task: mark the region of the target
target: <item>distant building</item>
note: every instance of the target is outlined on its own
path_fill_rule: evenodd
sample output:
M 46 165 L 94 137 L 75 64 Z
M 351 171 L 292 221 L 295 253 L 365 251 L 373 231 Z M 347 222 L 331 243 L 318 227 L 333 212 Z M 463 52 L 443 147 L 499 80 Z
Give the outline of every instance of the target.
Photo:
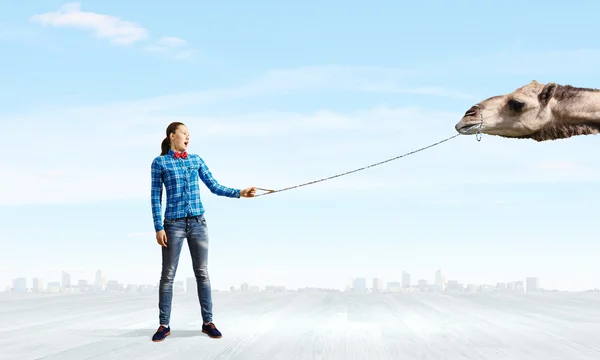
M 366 293 L 366 279 L 364 278 L 356 278 L 353 283 L 353 292 L 364 293 Z
M 383 288 L 383 282 L 381 278 L 373 278 L 372 291 L 375 292 L 381 292 Z
M 43 292 L 43 283 L 42 279 L 36 277 L 33 280 L 32 292 L 37 292 L 35 293 Z
M 101 291 L 105 290 L 106 286 L 106 282 L 101 270 L 97 270 L 96 275 L 95 273 L 94 287 L 94 291 Z
M 67 289 L 71 287 L 71 276 L 70 274 L 63 271 L 62 274 L 62 289 Z
M 78 282 L 77 288 L 78 288 L 80 292 L 86 292 L 89 290 L 90 286 L 88 285 L 88 281 L 84 279 L 79 279 Z
M 156 291 L 155 290 L 155 286 L 146 284 L 144 285 L 140 285 L 138 289 L 139 289 L 140 292 L 148 293 Z
M 454 280 L 450 280 L 447 282 L 446 291 L 453 292 L 462 292 L 464 287 L 464 285 Z
M 402 287 L 406 289 L 408 289 L 411 287 L 410 274 L 404 271 L 402 273 Z
M 494 286 L 490 285 L 486 285 L 484 284 L 479 286 L 479 291 L 482 292 L 487 293 L 491 292 L 495 292 L 496 290 Z
M 400 292 L 401 290 L 401 283 L 399 282 L 388 282 L 387 287 L 388 291 L 391 292 Z
M 61 283 L 59 282 L 49 282 L 48 285 L 48 291 L 51 292 L 60 292 L 61 290 Z
M 285 286 L 278 285 L 280 286 L 274 285 L 266 285 L 264 291 L 267 292 L 285 292 L 286 290 Z
M 529 277 L 527 278 L 526 279 L 526 291 L 529 292 L 535 292 L 540 290 L 540 282 L 539 278 L 535 277 Z
M 427 290 L 427 280 L 423 279 L 420 279 L 418 282 L 418 287 L 419 291 L 424 292 L 428 291 Z
M 523 281 L 512 281 L 514 282 L 510 282 L 506 283 L 506 291 L 513 292 L 523 292 L 524 290 L 524 288 Z
M 441 270 L 437 270 L 436 273 L 434 282 L 438 291 L 445 291 L 446 289 L 446 279 L 445 275 L 443 275 Z
M 17 278 L 13 280 L 13 292 L 22 293 L 24 293 L 28 291 L 27 287 L 27 283 L 26 278 L 20 277 L 22 278 Z

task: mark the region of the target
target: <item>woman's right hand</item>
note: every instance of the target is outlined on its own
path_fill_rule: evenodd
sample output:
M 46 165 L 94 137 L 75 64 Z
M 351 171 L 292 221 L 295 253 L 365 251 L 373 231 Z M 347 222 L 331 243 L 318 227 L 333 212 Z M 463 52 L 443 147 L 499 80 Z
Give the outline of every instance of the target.
M 167 239 L 166 232 L 163 230 L 161 230 L 156 233 L 156 239 L 159 245 L 166 247 L 167 245 Z

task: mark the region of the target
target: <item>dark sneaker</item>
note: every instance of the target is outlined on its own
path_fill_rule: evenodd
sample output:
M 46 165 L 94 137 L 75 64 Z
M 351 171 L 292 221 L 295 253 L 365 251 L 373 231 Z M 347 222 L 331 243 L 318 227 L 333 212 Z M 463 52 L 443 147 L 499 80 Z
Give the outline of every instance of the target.
M 153 335 L 152 340 L 154 342 L 158 342 L 163 341 L 169 334 L 170 336 L 170 327 L 165 327 L 161 325 L 158 329 L 156 333 Z
M 215 324 L 211 322 L 211 323 L 202 325 L 202 332 L 208 334 L 209 337 L 214 338 L 221 338 L 222 336 L 221 332 L 216 328 Z

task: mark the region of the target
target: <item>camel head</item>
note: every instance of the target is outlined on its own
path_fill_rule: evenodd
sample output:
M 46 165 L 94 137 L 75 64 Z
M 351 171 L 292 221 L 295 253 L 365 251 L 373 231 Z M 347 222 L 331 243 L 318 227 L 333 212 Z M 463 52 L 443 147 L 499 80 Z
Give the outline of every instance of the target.
M 534 80 L 530 83 L 517 89 L 510 93 L 491 97 L 476 104 L 469 109 L 455 127 L 456 131 L 462 134 L 469 135 L 480 133 L 512 138 L 535 138 L 535 134 L 549 125 L 555 120 L 553 109 L 556 103 L 554 96 L 558 85 L 554 83 L 541 84 Z

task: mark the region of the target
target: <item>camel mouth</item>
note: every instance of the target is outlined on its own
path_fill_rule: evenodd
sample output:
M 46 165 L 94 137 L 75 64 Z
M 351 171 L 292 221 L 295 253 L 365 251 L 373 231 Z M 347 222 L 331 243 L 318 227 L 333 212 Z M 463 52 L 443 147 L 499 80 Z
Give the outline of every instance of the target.
M 468 124 L 456 127 L 457 132 L 458 132 L 463 135 L 471 135 L 475 134 L 479 131 L 481 130 L 482 125 L 480 122 L 473 124 Z

